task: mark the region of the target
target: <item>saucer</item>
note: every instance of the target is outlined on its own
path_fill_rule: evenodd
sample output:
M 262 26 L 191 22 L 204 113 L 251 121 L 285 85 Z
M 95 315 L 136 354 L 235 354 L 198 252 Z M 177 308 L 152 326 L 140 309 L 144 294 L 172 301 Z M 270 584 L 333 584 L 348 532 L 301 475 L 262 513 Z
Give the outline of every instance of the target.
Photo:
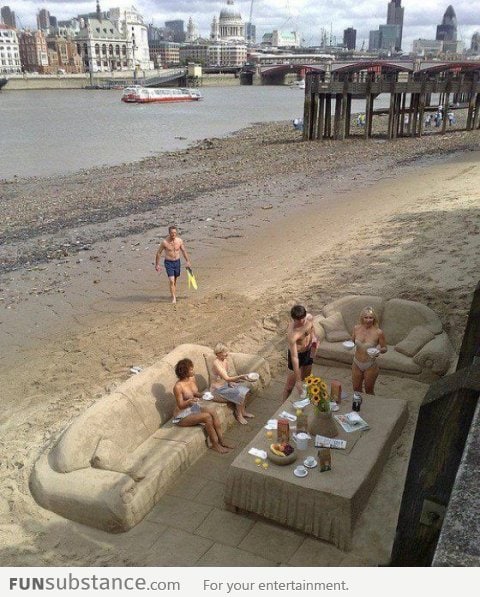
M 293 472 L 295 476 L 302 478 L 308 475 L 308 471 L 304 469 L 305 470 L 297 470 L 297 467 Z
M 330 411 L 335 412 L 339 410 L 339 405 L 333 402 L 330 402 Z
M 349 350 L 353 349 L 355 345 L 355 344 L 353 341 L 349 340 L 342 342 L 343 347 Z
M 378 349 L 374 348 L 368 348 L 367 350 L 367 354 L 372 358 L 373 358 L 379 355 L 380 353 L 380 351 Z
M 206 392 L 202 395 L 202 399 L 205 400 L 213 400 L 214 397 L 212 393 L 208 392 Z
M 318 463 L 315 459 L 312 464 L 307 464 L 307 460 L 303 460 L 305 461 L 303 463 L 305 467 L 311 469 L 315 468 L 318 464 Z
M 249 381 L 258 381 L 260 377 L 260 375 L 256 372 L 252 372 L 247 374 L 247 377 Z

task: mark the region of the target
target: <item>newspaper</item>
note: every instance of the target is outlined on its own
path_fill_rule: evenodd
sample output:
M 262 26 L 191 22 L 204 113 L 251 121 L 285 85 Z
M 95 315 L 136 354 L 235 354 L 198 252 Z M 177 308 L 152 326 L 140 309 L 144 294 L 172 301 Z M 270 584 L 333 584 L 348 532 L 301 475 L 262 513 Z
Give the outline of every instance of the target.
M 349 433 L 357 431 L 366 430 L 370 428 L 367 422 L 359 416 L 355 418 L 358 421 L 354 424 L 350 423 L 347 415 L 333 415 L 334 417 L 344 430 Z
M 346 440 L 336 439 L 326 437 L 319 435 L 315 435 L 315 447 L 319 448 L 322 447 L 332 448 L 339 449 L 345 449 L 347 444 Z

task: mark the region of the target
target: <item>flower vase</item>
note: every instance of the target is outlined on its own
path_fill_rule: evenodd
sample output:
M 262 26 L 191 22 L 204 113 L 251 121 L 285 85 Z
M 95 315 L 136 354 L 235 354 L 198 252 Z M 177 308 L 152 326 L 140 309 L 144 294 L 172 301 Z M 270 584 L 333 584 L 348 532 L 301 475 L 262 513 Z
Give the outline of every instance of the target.
M 332 412 L 319 412 L 314 409 L 308 416 L 308 430 L 311 436 L 320 435 L 331 438 L 338 436 L 338 430 L 333 418 Z

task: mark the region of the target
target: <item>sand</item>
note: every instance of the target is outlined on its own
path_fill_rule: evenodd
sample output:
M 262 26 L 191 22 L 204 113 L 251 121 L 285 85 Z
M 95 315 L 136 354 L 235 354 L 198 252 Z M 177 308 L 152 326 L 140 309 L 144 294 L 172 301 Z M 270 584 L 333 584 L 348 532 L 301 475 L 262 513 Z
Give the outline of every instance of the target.
M 314 313 L 331 300 L 352 292 L 419 300 L 437 312 L 458 351 L 478 273 L 480 257 L 478 191 L 480 179 L 478 133 L 455 133 L 443 139 L 404 139 L 394 143 L 300 143 L 285 126 L 256 137 L 250 131 L 225 141 L 214 140 L 212 149 L 197 149 L 103 172 L 120 197 L 121 179 L 134 170 L 136 178 L 146 174 L 148 185 L 140 181 L 136 193 L 122 195 L 125 206 L 136 195 L 143 208 L 122 213 L 112 190 L 104 217 L 81 224 L 66 217 L 68 200 L 83 175 L 84 193 L 99 203 L 103 195 L 94 193 L 96 182 L 82 174 L 50 180 L 19 181 L 16 191 L 7 197 L 8 211 L 13 197 L 28 197 L 27 188 L 41 197 L 53 223 L 50 230 L 37 230 L 34 213 L 23 212 L 34 232 L 10 236 L 3 249 L 11 261 L 1 280 L 3 307 L 0 312 L 2 412 L 0 416 L 0 565 L 78 565 L 105 562 L 97 533 L 81 526 L 86 545 L 71 551 L 64 547 L 70 524 L 54 524 L 61 519 L 37 506 L 28 490 L 28 477 L 36 457 L 76 415 L 128 377 L 131 365 L 146 367 L 182 341 L 212 345 L 222 339 L 233 349 L 263 354 L 269 361 L 274 375 L 285 372 L 285 330 L 290 305 L 301 301 Z M 185 275 L 180 280 L 179 303 L 170 305 L 165 274 L 156 274 L 152 265 L 157 244 L 171 222 L 175 220 L 188 247 L 200 290 L 187 290 Z M 162 193 L 172 201 L 146 205 L 161 177 L 166 181 Z M 177 185 L 188 186 L 188 200 L 167 185 L 176 175 Z M 61 247 L 67 238 L 71 242 L 65 253 L 46 256 L 53 246 Z M 48 248 L 43 256 L 32 249 L 43 242 Z M 47 203 L 56 186 L 56 209 Z M 162 160 L 170 161 L 171 170 L 159 170 Z M 90 210 L 77 204 L 78 218 Z M 12 231 L 21 227 L 11 214 Z M 108 564 L 123 565 L 112 556 Z M 217 176 L 206 184 L 213 169 Z M 241 153 L 242 142 L 250 152 Z

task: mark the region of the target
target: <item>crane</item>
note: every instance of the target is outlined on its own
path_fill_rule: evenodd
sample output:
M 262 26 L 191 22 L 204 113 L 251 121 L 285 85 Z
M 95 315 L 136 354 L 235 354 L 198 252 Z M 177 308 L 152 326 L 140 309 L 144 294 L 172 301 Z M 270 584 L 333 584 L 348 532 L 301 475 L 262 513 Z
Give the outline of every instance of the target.
M 250 25 L 252 23 L 252 19 L 253 9 L 254 0 L 251 0 L 249 15 L 249 21 Z

